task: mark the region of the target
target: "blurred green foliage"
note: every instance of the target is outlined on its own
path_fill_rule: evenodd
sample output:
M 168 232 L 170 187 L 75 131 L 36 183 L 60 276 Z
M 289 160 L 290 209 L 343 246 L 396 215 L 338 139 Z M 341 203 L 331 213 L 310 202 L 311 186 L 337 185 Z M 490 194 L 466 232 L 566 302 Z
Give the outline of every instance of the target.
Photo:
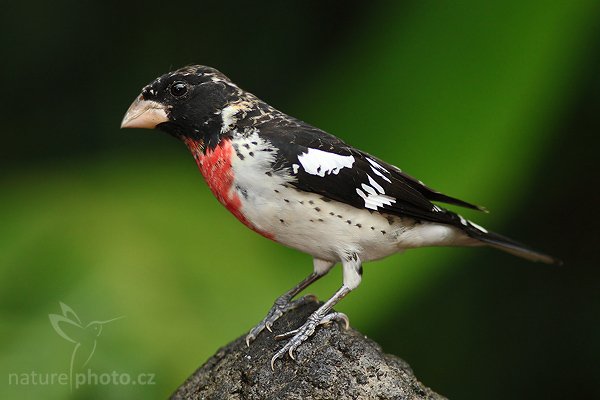
M 443 192 L 488 206 L 494 214 L 469 216 L 496 230 L 521 231 L 502 222 L 521 207 L 548 154 L 562 142 L 555 128 L 565 117 L 563 111 L 575 101 L 578 83 L 592 59 L 589 50 L 599 10 L 594 1 L 562 2 L 525 1 L 471 2 L 400 2 L 340 5 L 316 2 L 265 5 L 181 3 L 112 6 L 77 3 L 10 5 L 4 15 L 5 42 L 13 50 L 7 66 L 13 81 L 7 82 L 5 138 L 0 204 L 0 368 L 1 398 L 163 398 L 220 346 L 240 335 L 262 318 L 276 296 L 305 276 L 311 269 L 310 258 L 266 240 L 243 227 L 212 198 L 184 147 L 157 132 L 119 132 L 118 121 L 141 86 L 170 67 L 193 62 L 213 65 L 268 102 L 398 166 Z M 422 314 L 418 305 L 461 273 L 461 264 L 485 260 L 486 250 L 432 249 L 414 251 L 366 265 L 363 285 L 339 306 L 358 328 L 408 360 L 425 383 L 446 396 L 462 398 L 505 398 L 482 383 L 499 376 L 499 369 L 453 368 L 467 375 L 462 382 L 443 378 L 449 369 L 435 363 L 446 359 L 442 349 L 428 355 L 427 348 L 435 333 L 420 341 L 419 321 L 438 317 L 460 332 L 468 330 L 473 342 L 486 341 L 473 333 L 478 324 L 468 320 L 478 313 L 461 308 L 439 317 L 434 304 Z M 72 345 L 54 333 L 46 315 L 60 312 L 59 300 L 73 307 L 84 322 L 126 316 L 105 327 L 88 367 L 97 372 L 155 373 L 157 385 L 91 385 L 72 391 L 62 385 L 7 385 L 9 372 L 67 372 Z M 495 252 L 487 260 L 496 259 L 516 281 L 520 271 L 530 267 L 537 275 L 554 273 Z M 338 269 L 310 290 L 324 299 L 341 284 Z M 446 354 L 468 354 L 477 344 L 464 342 Z M 509 394 L 522 388 L 520 380 L 502 381 Z M 537 231 L 549 230 L 548 215 L 542 215 Z M 383 321 L 410 315 L 406 325 Z M 544 383 L 532 374 L 531 388 Z M 553 251 L 540 240 L 533 245 Z M 479 301 L 465 297 L 465 305 Z M 560 241 L 558 231 L 549 240 Z

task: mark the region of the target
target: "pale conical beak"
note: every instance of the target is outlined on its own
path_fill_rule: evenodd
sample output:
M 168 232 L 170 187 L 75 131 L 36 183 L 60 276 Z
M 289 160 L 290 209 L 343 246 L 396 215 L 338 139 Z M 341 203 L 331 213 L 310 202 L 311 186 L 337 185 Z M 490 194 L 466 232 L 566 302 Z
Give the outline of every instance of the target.
M 141 94 L 131 105 L 127 111 L 121 123 L 121 128 L 143 128 L 154 129 L 158 124 L 169 121 L 167 115 L 165 106 L 157 102 L 148 100 L 143 100 Z

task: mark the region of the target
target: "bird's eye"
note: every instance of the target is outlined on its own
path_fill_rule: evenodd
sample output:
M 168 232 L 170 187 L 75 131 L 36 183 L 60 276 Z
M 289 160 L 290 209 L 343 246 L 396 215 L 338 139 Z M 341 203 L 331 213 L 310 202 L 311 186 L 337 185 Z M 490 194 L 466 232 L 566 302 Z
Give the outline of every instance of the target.
M 182 82 L 176 82 L 170 87 L 170 91 L 171 93 L 174 97 L 180 97 L 186 94 L 188 90 L 188 87 L 186 83 Z

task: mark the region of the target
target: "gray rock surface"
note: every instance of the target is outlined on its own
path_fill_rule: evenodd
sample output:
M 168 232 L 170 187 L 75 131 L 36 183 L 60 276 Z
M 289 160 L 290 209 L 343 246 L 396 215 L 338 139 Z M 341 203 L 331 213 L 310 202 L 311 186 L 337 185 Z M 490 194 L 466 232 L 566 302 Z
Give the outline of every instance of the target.
M 276 362 L 274 372 L 270 366 L 270 358 L 285 343 L 274 339 L 275 334 L 282 333 L 300 326 L 317 307 L 318 303 L 311 303 L 284 315 L 273 326 L 273 333 L 264 330 L 250 347 L 245 345 L 244 335 L 222 348 L 180 386 L 173 395 L 171 399 L 278 399 L 411 399 L 444 399 L 418 381 L 407 363 L 395 356 L 384 354 L 378 344 L 353 329 L 345 330 L 336 323 L 326 327 L 319 327 L 311 338 L 297 349 L 295 361 L 287 357 Z

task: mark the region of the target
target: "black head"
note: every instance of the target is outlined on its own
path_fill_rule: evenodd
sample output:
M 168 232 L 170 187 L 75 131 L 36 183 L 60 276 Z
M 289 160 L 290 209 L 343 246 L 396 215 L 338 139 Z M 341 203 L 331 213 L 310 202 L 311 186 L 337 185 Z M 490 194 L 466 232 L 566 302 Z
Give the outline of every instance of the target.
M 121 128 L 158 128 L 176 136 L 185 136 L 200 139 L 220 129 L 221 119 L 220 112 L 227 104 L 238 99 L 244 93 L 223 74 L 217 70 L 206 66 L 195 65 L 185 67 L 161 76 L 143 88 L 141 93 L 128 110 L 121 124 Z

